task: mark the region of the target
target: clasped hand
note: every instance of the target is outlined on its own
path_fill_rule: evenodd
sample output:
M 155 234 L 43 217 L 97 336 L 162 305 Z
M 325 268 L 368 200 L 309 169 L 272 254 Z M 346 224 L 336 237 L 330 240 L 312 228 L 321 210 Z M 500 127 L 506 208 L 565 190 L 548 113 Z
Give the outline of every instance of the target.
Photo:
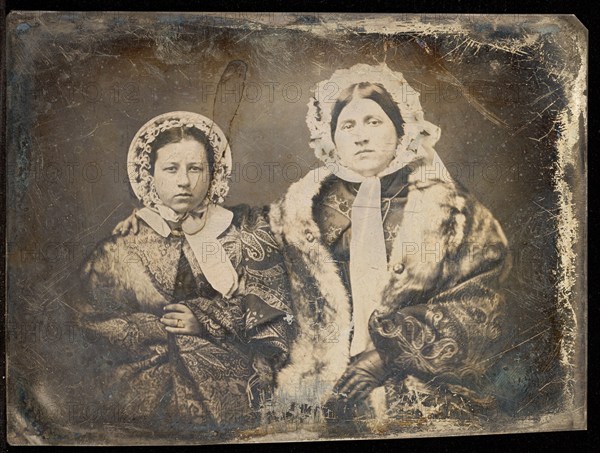
M 196 317 L 190 308 L 183 304 L 176 303 L 167 305 L 164 307 L 165 313 L 161 319 L 160 317 L 160 322 L 166 326 L 165 328 L 168 332 L 177 334 L 194 335 L 199 335 L 201 331 L 199 323 Z

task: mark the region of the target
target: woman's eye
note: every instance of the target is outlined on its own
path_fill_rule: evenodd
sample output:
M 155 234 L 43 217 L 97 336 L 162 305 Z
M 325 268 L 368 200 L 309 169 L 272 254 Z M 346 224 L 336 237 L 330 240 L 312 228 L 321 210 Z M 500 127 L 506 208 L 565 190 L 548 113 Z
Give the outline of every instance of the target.
M 191 168 L 190 166 L 190 171 L 197 173 L 203 172 L 204 170 L 204 168 L 200 166 L 192 166 Z
M 162 170 L 169 173 L 172 173 L 176 172 L 177 169 L 175 167 L 171 166 L 172 167 L 167 167 Z
M 345 123 L 347 124 L 343 124 L 341 128 L 343 130 L 348 130 L 352 128 L 354 126 L 350 123 Z
M 367 124 L 373 126 L 377 126 L 382 123 L 381 122 L 380 120 L 372 118 L 373 119 L 368 120 Z

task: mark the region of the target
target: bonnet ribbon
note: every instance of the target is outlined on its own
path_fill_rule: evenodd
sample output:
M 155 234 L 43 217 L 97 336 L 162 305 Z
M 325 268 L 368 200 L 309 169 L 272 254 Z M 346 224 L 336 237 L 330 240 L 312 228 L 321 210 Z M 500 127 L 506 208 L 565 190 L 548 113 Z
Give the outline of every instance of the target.
M 382 285 L 387 269 L 387 260 L 381 206 L 381 177 L 399 170 L 398 168 L 388 168 L 376 176 L 365 177 L 341 165 L 337 165 L 332 170 L 336 176 L 346 181 L 361 184 L 352 206 L 351 219 L 350 262 L 350 278 L 353 306 L 353 322 L 354 332 L 350 348 L 350 355 L 353 356 L 365 350 L 371 341 L 368 329 L 369 318 L 378 305 Z
M 398 156 L 381 172 L 375 176 L 365 177 L 340 164 L 327 166 L 340 179 L 354 183 L 360 183 L 360 187 L 352 206 L 351 219 L 350 263 L 350 278 L 353 306 L 353 319 L 354 333 L 350 348 L 350 355 L 353 356 L 363 351 L 372 344 L 368 328 L 368 323 L 371 315 L 381 302 L 381 294 L 387 273 L 387 257 L 381 208 L 381 178 L 414 164 L 420 171 L 415 168 L 409 176 L 409 182 L 424 181 L 430 178 L 438 178 L 447 171 L 437 152 L 427 144 L 427 137 L 439 137 L 439 128 L 423 120 L 420 124 L 422 132 L 408 145 L 409 156 L 427 156 L 426 160 L 399 160 Z M 405 210 L 416 209 L 407 205 Z
M 183 233 L 204 275 L 211 286 L 226 298 L 230 297 L 238 287 L 238 275 L 218 238 L 231 224 L 233 217 L 232 212 L 218 205 L 210 204 L 205 208 L 193 211 L 183 215 L 177 213 L 168 207 L 156 204 L 156 210 L 146 207 L 136 212 L 136 216 L 142 219 L 156 232 L 163 237 L 168 237 L 172 230 L 167 222 L 181 222 Z

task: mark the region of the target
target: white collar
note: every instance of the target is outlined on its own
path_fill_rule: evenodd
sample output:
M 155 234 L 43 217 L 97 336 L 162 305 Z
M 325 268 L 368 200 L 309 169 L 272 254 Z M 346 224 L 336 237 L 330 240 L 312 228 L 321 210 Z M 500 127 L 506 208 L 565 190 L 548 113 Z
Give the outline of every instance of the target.
M 196 216 L 190 215 L 183 221 L 182 228 L 186 233 L 191 235 L 200 234 L 204 237 L 211 238 L 216 238 L 222 234 L 231 224 L 233 219 L 233 213 L 230 211 L 218 205 L 210 204 L 206 209 L 203 216 Z M 136 212 L 136 216 L 143 220 L 157 233 L 163 237 L 168 237 L 171 233 L 171 228 L 165 219 L 156 210 L 146 207 Z M 193 222 L 195 226 L 199 225 L 201 221 L 203 225 L 200 229 L 194 228 L 190 224 L 191 229 L 186 228 L 185 222 Z
M 185 218 L 182 223 L 182 229 L 186 239 L 204 275 L 213 288 L 219 292 L 226 298 L 231 297 L 237 289 L 239 284 L 239 278 L 237 273 L 220 242 L 217 238 L 231 226 L 233 218 L 232 212 L 218 205 L 209 204 L 202 217 L 192 215 Z M 142 219 L 158 234 L 166 238 L 171 234 L 171 228 L 165 219 L 155 210 L 145 207 L 136 213 L 136 216 Z M 199 219 L 203 224 L 198 231 Z

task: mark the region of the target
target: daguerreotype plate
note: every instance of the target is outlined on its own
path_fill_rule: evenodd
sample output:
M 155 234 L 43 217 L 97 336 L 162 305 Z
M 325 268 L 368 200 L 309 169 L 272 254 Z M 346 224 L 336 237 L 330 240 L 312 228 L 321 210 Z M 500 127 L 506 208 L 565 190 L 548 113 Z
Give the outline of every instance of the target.
M 7 431 L 10 444 L 198 444 L 438 436 L 586 429 L 586 228 L 587 31 L 574 16 L 213 13 L 12 12 L 7 21 L 7 319 Z

